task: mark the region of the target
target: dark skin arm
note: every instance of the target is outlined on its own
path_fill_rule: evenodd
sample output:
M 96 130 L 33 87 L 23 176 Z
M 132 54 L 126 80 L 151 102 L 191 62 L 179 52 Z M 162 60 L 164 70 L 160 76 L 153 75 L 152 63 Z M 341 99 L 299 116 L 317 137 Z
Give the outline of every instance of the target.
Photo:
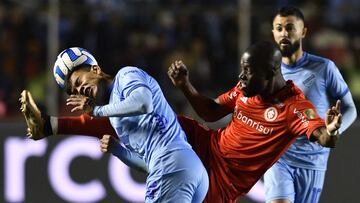
M 189 79 L 189 72 L 185 64 L 181 61 L 175 61 L 175 63 L 172 63 L 168 70 L 168 75 L 175 87 L 179 88 L 183 93 L 190 103 L 193 108 L 200 117 L 207 122 L 213 122 L 218 120 L 231 113 L 233 110 L 228 108 L 225 106 L 221 105 L 217 99 L 212 99 L 203 95 L 199 93 L 191 83 Z
M 315 141 L 321 145 L 325 147 L 327 147 L 334 148 L 338 139 L 339 139 L 338 132 L 339 127 L 340 129 L 342 119 L 342 115 L 340 112 L 340 108 L 341 104 L 340 100 L 338 100 L 335 106 L 332 107 L 326 112 L 325 123 L 326 126 L 318 128 L 313 132 L 310 138 L 311 141 Z

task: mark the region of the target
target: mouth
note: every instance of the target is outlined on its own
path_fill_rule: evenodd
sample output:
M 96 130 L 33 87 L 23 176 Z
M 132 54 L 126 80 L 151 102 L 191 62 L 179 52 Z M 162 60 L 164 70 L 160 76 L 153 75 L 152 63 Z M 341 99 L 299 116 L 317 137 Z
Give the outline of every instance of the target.
M 239 86 L 241 90 L 242 90 L 246 89 L 247 85 L 246 84 L 244 81 L 240 80 L 239 82 Z
M 281 39 L 283 40 L 280 40 L 279 44 L 282 46 L 287 46 L 291 45 L 291 44 L 290 40 L 286 39 Z
M 87 97 L 91 97 L 92 95 L 92 89 L 89 87 L 88 86 L 85 90 L 85 94 Z

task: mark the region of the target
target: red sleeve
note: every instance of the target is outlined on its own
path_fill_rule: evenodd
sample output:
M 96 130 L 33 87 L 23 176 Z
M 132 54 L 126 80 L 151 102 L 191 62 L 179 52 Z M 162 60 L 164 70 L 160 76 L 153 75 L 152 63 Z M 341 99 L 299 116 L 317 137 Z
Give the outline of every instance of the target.
M 116 133 L 112 127 L 108 118 L 92 117 L 88 115 L 84 114 L 80 116 L 62 117 L 58 117 L 58 134 L 75 135 L 73 134 L 91 136 L 101 138 L 104 134 L 108 134 L 113 136 L 117 139 Z
M 224 105 L 228 107 L 230 108 L 228 109 L 234 109 L 235 105 L 236 105 L 236 101 L 238 97 L 241 93 L 241 90 L 240 92 L 239 88 L 237 84 L 236 86 L 227 92 L 219 96 L 218 97 L 219 102 L 220 100 L 220 104 Z
M 304 135 L 306 134 L 309 140 L 314 130 L 320 127 L 325 126 L 325 124 L 323 120 L 318 114 L 315 108 L 310 101 L 306 100 L 302 100 L 304 101 L 297 101 L 290 105 L 288 115 L 288 125 L 290 130 L 292 134 L 298 137 L 299 136 Z

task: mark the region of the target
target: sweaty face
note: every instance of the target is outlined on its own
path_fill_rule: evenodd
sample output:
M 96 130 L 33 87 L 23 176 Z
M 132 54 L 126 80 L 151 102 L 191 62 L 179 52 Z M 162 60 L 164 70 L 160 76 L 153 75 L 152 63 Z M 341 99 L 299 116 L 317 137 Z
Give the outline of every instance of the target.
M 282 54 L 282 56 L 289 57 L 295 53 L 300 47 L 301 42 L 302 44 L 302 40 L 305 36 L 306 32 L 306 28 L 304 28 L 304 22 L 300 19 L 295 16 L 289 16 L 283 17 L 279 15 L 278 15 L 274 18 L 273 25 L 273 31 L 272 29 L 274 39 L 278 45 L 280 50 Z
M 251 97 L 263 93 L 268 85 L 269 81 L 267 77 L 268 73 L 264 67 L 265 64 L 259 63 L 255 63 L 253 57 L 251 57 L 248 53 L 244 53 L 241 59 L 241 63 L 240 64 L 241 68 L 241 72 L 239 76 L 239 82 L 240 88 L 243 92 L 243 94 L 247 97 Z
M 78 94 L 86 96 L 91 98 L 95 100 L 95 102 L 100 102 L 105 94 L 107 90 L 106 81 L 104 77 L 96 72 L 96 71 L 85 69 L 80 69 L 75 71 L 71 74 L 71 75 L 68 81 L 69 88 L 70 92 L 68 93 L 73 94 Z

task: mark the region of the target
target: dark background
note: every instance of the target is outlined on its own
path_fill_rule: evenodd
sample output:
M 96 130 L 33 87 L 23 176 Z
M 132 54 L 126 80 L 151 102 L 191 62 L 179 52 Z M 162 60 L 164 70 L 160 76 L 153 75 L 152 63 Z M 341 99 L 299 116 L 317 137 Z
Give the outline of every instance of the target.
M 58 0 L 59 13 L 58 37 L 48 33 L 51 26 L 49 19 L 53 12 L 49 5 L 57 0 L 1 0 L 0 6 L 0 152 L 2 176 L 0 182 L 0 202 L 7 202 L 4 198 L 4 140 L 17 137 L 25 139 L 25 123 L 20 113 L 18 100 L 20 92 L 24 89 L 29 89 L 40 106 L 48 106 L 50 112 L 56 112 L 56 115 L 73 115 L 65 105 L 65 96 L 55 85 L 51 72 L 56 55 L 51 54 L 51 47 L 56 47 L 56 54 L 67 47 L 78 46 L 88 49 L 97 59 L 102 69 L 107 73 L 114 74 L 123 66 L 131 65 L 143 68 L 158 80 L 169 102 L 177 113 L 181 113 L 197 118 L 193 111 L 181 93 L 174 89 L 166 74 L 167 67 L 175 60 L 181 59 L 186 63 L 190 71 L 190 78 L 199 91 L 209 96 L 214 97 L 236 85 L 239 68 L 239 57 L 246 46 L 251 43 L 260 40 L 272 41 L 271 24 L 272 15 L 278 7 L 288 4 L 297 5 L 304 13 L 308 32 L 304 42 L 304 49 L 313 54 L 329 58 L 335 62 L 349 86 L 359 111 L 360 89 L 360 0 L 255 0 L 109 0 Z M 347 132 L 331 155 L 324 190 L 321 197 L 321 203 L 358 202 L 360 164 L 357 147 L 360 140 L 359 134 L 360 128 L 359 119 Z M 25 180 L 26 202 L 66 202 L 54 192 L 48 178 L 48 160 L 53 149 L 66 138 L 52 137 L 46 141 L 47 147 L 44 156 L 30 158 L 26 161 Z M 110 184 L 107 172 L 108 154 L 95 160 L 86 157 L 78 157 L 71 162 L 70 173 L 74 181 L 85 183 L 95 178 L 99 178 L 106 188 L 107 196 L 101 202 L 122 202 Z M 239 25 L 245 13 L 249 14 L 247 29 Z M 145 174 L 132 172 L 133 178 L 140 181 L 144 180 Z M 254 202 L 247 197 L 238 202 Z M 56 106 L 49 106 L 49 99 Z M 246 42 L 242 41 L 247 34 Z

